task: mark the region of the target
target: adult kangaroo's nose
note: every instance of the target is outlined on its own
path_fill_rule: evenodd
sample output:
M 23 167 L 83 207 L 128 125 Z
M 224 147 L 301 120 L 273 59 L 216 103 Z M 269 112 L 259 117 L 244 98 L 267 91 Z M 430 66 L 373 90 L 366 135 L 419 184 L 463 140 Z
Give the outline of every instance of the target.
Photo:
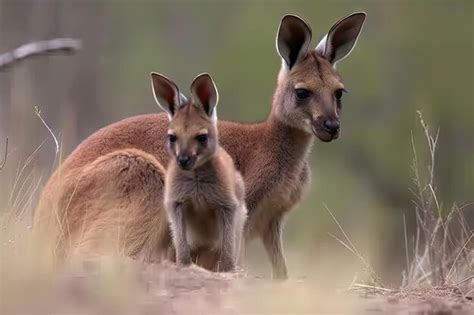
M 177 158 L 177 162 L 180 167 L 184 169 L 188 167 L 190 167 L 189 166 L 191 162 L 191 157 L 188 155 L 179 155 Z
M 324 123 L 324 125 L 329 132 L 333 134 L 337 132 L 339 130 L 340 126 L 340 124 L 338 120 L 326 120 Z

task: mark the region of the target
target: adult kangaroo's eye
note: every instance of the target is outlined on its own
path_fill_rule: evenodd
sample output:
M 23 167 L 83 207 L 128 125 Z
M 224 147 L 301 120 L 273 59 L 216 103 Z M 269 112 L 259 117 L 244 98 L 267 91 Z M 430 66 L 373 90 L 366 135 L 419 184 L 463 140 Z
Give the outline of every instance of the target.
M 295 92 L 297 99 L 301 100 L 308 99 L 306 98 L 310 97 L 311 93 L 309 90 L 305 89 L 304 89 L 298 88 L 300 89 L 295 89 Z
M 344 89 L 339 89 L 335 91 L 334 94 L 335 97 L 337 101 L 341 101 L 343 94 L 347 91 Z
M 196 137 L 196 139 L 200 144 L 205 145 L 207 144 L 208 140 L 208 135 L 206 134 L 201 134 Z
M 168 141 L 171 143 L 175 143 L 177 141 L 177 137 L 176 136 L 172 134 L 168 134 Z

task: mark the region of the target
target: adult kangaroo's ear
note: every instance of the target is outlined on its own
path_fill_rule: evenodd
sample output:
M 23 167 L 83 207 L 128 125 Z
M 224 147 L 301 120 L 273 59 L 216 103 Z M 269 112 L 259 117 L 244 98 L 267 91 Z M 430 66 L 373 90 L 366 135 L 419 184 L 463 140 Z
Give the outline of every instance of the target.
M 308 52 L 310 42 L 312 36 L 312 32 L 309 26 L 300 18 L 294 15 L 284 15 L 280 23 L 276 39 L 276 47 L 279 54 L 289 70 L 295 65 L 305 58 Z
M 158 73 L 152 72 L 151 77 L 152 87 L 155 100 L 160 107 L 167 112 L 170 119 L 173 117 L 179 107 L 182 103 L 186 102 L 186 97 L 180 93 L 176 84 L 169 79 L 163 75 Z
M 191 85 L 191 93 L 194 104 L 198 106 L 202 107 L 209 117 L 216 119 L 216 107 L 218 103 L 219 97 L 217 89 L 213 80 L 208 73 L 202 73 L 196 77 L 193 81 Z
M 331 64 L 335 65 L 340 60 L 347 56 L 352 50 L 355 45 L 363 26 L 366 16 L 366 12 L 355 12 L 343 18 L 334 24 L 327 34 L 319 43 L 316 47 L 316 52 L 321 56 L 328 60 Z

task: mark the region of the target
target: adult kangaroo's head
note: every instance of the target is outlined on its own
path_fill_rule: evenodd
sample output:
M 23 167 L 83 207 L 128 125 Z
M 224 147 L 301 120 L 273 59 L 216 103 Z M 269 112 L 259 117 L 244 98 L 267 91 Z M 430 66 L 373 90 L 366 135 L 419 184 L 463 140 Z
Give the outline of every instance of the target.
M 340 117 L 342 98 L 345 91 L 343 83 L 335 69 L 336 63 L 348 55 L 354 47 L 363 25 L 366 15 L 362 12 L 357 12 L 343 18 L 333 25 L 329 31 L 315 48 L 310 47 L 311 37 L 311 28 L 300 18 L 293 15 L 285 15 L 282 19 L 277 33 L 276 44 L 277 50 L 282 60 L 282 67 L 278 79 L 278 85 L 273 106 L 272 113 L 276 119 L 286 124 L 317 136 L 321 140 L 327 142 L 338 138 L 340 131 Z
M 218 101 L 218 93 L 215 85 L 209 74 L 205 73 L 197 76 L 193 81 L 191 85 L 191 99 L 189 100 L 179 92 L 178 87 L 170 80 L 164 76 L 157 73 L 152 73 L 151 76 L 154 95 L 157 102 L 168 114 L 170 121 L 167 136 L 167 149 L 170 156 L 182 170 L 192 170 L 202 165 L 216 153 L 218 145 L 216 108 Z

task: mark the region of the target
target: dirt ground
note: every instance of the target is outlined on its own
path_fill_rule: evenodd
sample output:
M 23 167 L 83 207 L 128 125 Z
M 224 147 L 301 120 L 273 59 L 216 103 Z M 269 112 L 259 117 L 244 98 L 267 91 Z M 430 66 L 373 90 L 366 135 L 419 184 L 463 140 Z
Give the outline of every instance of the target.
M 472 301 L 472 296 L 464 296 L 455 289 L 447 287 L 445 288 L 426 288 L 409 290 L 402 292 L 396 292 L 385 294 L 376 294 L 369 298 L 366 309 L 367 313 L 394 314 L 470 314 L 474 314 L 474 304 Z
M 137 263 L 120 264 L 92 261 L 85 261 L 79 265 L 62 272 L 51 279 L 45 276 L 32 281 L 16 276 L 17 281 L 6 288 L 2 285 L 1 314 L 8 314 L 313 314 L 317 313 L 348 314 L 474 314 L 474 304 L 471 297 L 463 296 L 453 288 L 424 289 L 397 291 L 385 291 L 365 289 L 361 291 L 329 289 L 305 280 L 272 281 L 267 279 L 261 279 L 242 274 L 219 274 L 209 272 L 197 267 L 179 268 L 170 264 L 144 266 Z

